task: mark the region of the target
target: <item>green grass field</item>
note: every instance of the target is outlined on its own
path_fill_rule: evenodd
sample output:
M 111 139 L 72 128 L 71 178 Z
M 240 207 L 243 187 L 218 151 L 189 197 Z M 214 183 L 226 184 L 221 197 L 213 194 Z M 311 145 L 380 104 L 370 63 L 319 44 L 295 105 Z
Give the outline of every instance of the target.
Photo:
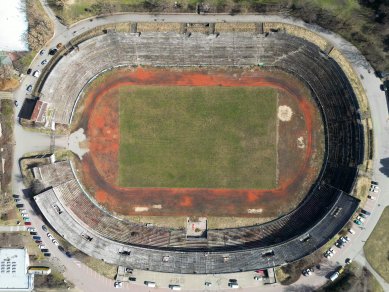
M 119 163 L 119 185 L 129 187 L 177 187 L 232 188 L 245 188 L 266 189 L 276 187 L 276 148 L 276 123 L 277 91 L 270 88 L 244 87 L 189 87 L 133 86 L 120 89 L 120 140 Z
M 364 247 L 364 251 L 366 258 L 370 264 L 381 277 L 385 279 L 385 281 L 389 282 L 389 244 L 388 246 L 389 238 L 388 230 L 389 228 L 389 207 L 386 207 L 382 215 L 370 236 L 367 241 Z

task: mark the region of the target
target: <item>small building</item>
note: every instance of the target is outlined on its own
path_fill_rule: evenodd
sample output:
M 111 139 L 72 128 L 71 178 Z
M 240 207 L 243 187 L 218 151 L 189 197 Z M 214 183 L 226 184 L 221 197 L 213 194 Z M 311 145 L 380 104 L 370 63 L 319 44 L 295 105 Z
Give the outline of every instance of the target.
M 34 275 L 28 273 L 29 261 L 29 257 L 26 249 L 20 248 L 0 248 L 0 292 L 11 291 L 32 291 L 33 287 L 34 279 Z
M 32 112 L 30 120 L 34 122 L 39 125 L 45 125 L 47 118 L 46 113 L 47 115 L 47 106 L 48 104 L 39 100 L 37 100 L 33 112 Z

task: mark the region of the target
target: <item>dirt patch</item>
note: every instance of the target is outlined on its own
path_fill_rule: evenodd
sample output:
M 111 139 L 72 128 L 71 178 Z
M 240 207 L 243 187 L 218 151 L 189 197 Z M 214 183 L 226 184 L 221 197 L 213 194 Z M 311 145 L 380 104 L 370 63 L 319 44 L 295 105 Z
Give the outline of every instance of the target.
M 278 109 L 278 113 L 277 115 L 280 120 L 284 122 L 287 122 L 291 120 L 293 112 L 292 111 L 290 107 L 286 105 L 280 105 Z
M 85 96 L 83 103 L 84 111 L 75 129 L 81 127 L 85 129 L 90 151 L 85 155 L 81 163 L 83 182 L 97 201 L 110 210 L 124 215 L 171 216 L 226 216 L 261 217 L 265 218 L 276 217 L 295 208 L 302 199 L 316 178 L 321 166 L 323 135 L 320 115 L 307 90 L 303 84 L 286 73 L 261 71 L 259 69 L 251 70 L 208 71 L 197 69 L 150 69 L 139 68 L 126 70 L 122 69 L 108 73 L 104 80 L 92 86 Z M 115 95 L 122 85 L 206 86 L 262 86 L 275 88 L 280 92 L 278 104 L 288 107 L 283 118 L 289 118 L 289 122 L 280 122 L 278 132 L 278 188 L 270 190 L 255 190 L 178 188 L 125 188 L 117 186 L 119 145 L 120 139 L 118 113 L 119 102 Z M 304 147 L 300 145 L 297 141 L 303 141 Z

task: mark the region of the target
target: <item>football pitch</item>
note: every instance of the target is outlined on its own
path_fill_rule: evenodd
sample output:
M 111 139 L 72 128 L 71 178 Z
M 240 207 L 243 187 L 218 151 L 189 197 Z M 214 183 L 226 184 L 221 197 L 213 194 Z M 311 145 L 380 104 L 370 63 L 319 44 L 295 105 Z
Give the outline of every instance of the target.
M 256 189 L 271 189 L 276 187 L 277 155 L 277 90 L 269 87 L 159 86 L 124 86 L 119 89 L 119 119 L 120 127 L 119 172 L 118 183 L 122 187 L 203 188 Z

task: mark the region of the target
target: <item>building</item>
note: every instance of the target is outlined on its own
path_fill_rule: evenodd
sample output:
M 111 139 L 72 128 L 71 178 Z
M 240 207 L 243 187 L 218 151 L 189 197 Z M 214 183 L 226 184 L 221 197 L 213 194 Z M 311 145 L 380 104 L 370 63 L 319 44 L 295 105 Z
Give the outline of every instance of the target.
M 0 292 L 7 291 L 32 291 L 34 279 L 34 275 L 28 273 L 29 260 L 29 256 L 26 249 L 20 248 L 0 248 Z

